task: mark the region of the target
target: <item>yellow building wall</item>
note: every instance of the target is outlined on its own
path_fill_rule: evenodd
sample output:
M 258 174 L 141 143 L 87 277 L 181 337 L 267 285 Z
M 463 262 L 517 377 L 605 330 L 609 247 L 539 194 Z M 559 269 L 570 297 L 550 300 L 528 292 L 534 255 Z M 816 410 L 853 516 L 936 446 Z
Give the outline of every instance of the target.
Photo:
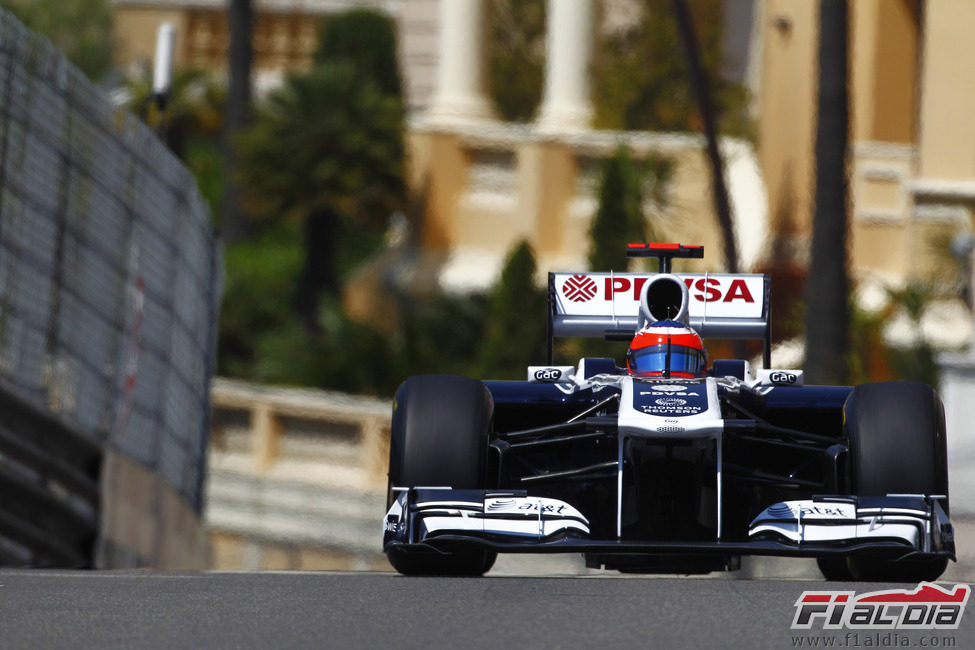
M 458 136 L 445 133 L 412 134 L 409 139 L 411 148 L 410 157 L 411 170 L 414 181 L 412 188 L 418 195 L 423 206 L 422 247 L 432 251 L 446 251 L 454 243 L 458 206 L 467 178 L 469 162 Z
M 164 22 L 171 22 L 176 29 L 175 62 L 177 66 L 190 65 L 210 70 L 226 70 L 229 38 L 226 10 L 221 8 L 204 8 L 188 6 L 169 9 L 123 5 L 115 9 L 115 32 L 118 43 L 115 62 L 124 67 L 136 62 L 151 62 L 154 56 L 157 28 Z M 253 39 L 254 65 L 257 70 L 285 70 L 308 65 L 317 46 L 318 30 L 322 18 L 320 14 L 295 11 L 272 12 L 263 11 L 256 13 Z
M 871 131 L 866 135 L 869 140 L 905 143 L 914 141 L 917 88 L 917 63 L 919 35 L 919 10 L 916 0 L 895 0 L 891 2 L 884 2 L 877 13 L 878 37 L 874 67 L 873 93 L 870 97 L 874 107 Z
M 187 13 L 181 9 L 159 9 L 147 7 L 136 7 L 120 6 L 115 9 L 115 28 L 114 32 L 116 41 L 115 56 L 116 63 L 124 68 L 134 63 L 151 65 L 155 54 L 157 32 L 159 25 L 168 22 L 175 26 L 175 37 L 174 62 L 177 67 L 185 64 L 185 57 L 187 26 Z
M 924 84 L 922 96 L 922 118 L 920 133 L 920 176 L 954 180 L 971 180 L 975 175 L 975 85 L 971 78 L 971 66 L 975 58 L 975 3 L 968 0 L 938 0 L 925 3 L 925 31 L 927 35 L 924 47 Z
M 850 54 L 852 135 L 855 142 L 859 140 L 904 143 L 913 142 L 915 135 L 920 8 L 917 0 L 860 0 L 850 4 Z
M 538 145 L 533 145 L 527 153 L 530 157 L 537 180 L 536 189 L 532 192 L 533 202 L 527 206 L 537 214 L 536 225 L 534 234 L 535 248 L 540 254 L 557 254 L 565 250 L 570 243 L 565 236 L 569 219 L 566 209 L 578 186 L 576 182 L 578 170 L 574 153 L 567 146 L 550 143 L 545 143 Z
M 918 217 L 918 200 L 911 188 L 917 178 L 975 180 L 975 85 L 964 82 L 959 73 L 975 54 L 975 3 L 964 0 L 938 0 L 922 4 L 915 0 L 858 0 L 850 3 L 850 142 L 849 165 L 850 268 L 855 279 L 871 278 L 895 286 L 911 277 L 934 273 L 946 254 L 936 244 L 961 228 L 972 228 L 955 216 L 932 216 L 930 208 Z M 806 262 L 814 210 L 817 67 L 819 3 L 814 0 L 766 0 L 762 17 L 763 41 L 762 73 L 758 102 L 758 156 L 768 189 L 772 228 L 795 232 L 792 243 L 798 262 Z M 959 199 L 939 199 L 934 202 L 949 204 Z
M 853 243 L 851 261 L 855 271 L 868 272 L 871 277 L 888 282 L 893 282 L 907 270 L 905 262 L 909 253 L 905 224 L 901 222 L 892 222 L 880 220 L 870 220 L 857 222 L 852 235 Z
M 811 229 L 816 93 L 816 40 L 818 36 L 818 3 L 807 0 L 765 0 L 760 24 L 764 31 L 761 80 L 758 101 L 758 160 L 767 185 L 770 221 L 778 227 L 795 233 L 799 238 L 808 237 Z
M 851 34 L 849 50 L 850 62 L 850 86 L 853 109 L 851 113 L 852 136 L 854 140 L 872 140 L 875 103 L 870 99 L 875 88 L 874 71 L 878 54 L 875 44 L 878 37 L 879 23 L 877 15 L 883 0 L 862 0 L 851 4 L 849 9 L 851 16 Z

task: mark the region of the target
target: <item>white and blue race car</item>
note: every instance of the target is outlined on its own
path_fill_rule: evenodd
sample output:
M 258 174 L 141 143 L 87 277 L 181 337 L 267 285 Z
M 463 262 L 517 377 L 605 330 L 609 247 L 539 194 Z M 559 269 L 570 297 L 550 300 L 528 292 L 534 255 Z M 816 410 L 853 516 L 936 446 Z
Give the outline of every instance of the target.
M 850 386 L 804 386 L 802 370 L 769 370 L 769 278 L 754 274 L 672 274 L 670 268 L 673 257 L 702 257 L 703 248 L 670 244 L 631 245 L 631 255 L 659 258 L 659 273 L 550 273 L 549 362 L 553 336 L 591 336 L 628 339 L 647 325 L 665 320 L 682 323 L 704 338 L 764 340 L 764 368 L 754 371 L 745 360 L 715 360 L 701 377 L 668 371 L 639 375 L 607 358 L 584 358 L 575 366 L 531 366 L 526 381 L 485 381 L 450 375 L 424 375 L 407 378 L 395 395 L 390 449 L 388 510 L 385 516 L 383 546 L 393 567 L 406 575 L 480 575 L 490 570 L 498 553 L 574 552 L 584 554 L 587 565 L 629 572 L 701 573 L 736 569 L 744 555 L 814 556 L 826 578 L 916 581 L 936 579 L 956 556 L 949 513 L 944 411 L 932 387 L 905 381 Z

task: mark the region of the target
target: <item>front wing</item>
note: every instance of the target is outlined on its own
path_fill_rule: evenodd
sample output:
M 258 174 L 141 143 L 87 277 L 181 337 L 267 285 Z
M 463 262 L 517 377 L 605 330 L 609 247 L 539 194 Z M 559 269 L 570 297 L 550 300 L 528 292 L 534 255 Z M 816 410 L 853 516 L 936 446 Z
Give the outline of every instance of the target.
M 953 527 L 939 502 L 944 497 L 919 495 L 889 495 L 884 497 L 818 496 L 808 500 L 782 502 L 771 505 L 752 521 L 747 541 L 652 541 L 633 539 L 591 539 L 588 520 L 572 505 L 556 499 L 529 496 L 526 491 L 471 490 L 419 488 L 394 488 L 395 498 L 384 521 L 383 550 L 396 547 L 449 552 L 452 548 L 474 545 L 502 552 L 525 553 L 560 552 L 596 552 L 604 554 L 636 554 L 771 555 L 809 557 L 843 556 L 868 551 L 915 559 L 940 556 L 955 559 Z

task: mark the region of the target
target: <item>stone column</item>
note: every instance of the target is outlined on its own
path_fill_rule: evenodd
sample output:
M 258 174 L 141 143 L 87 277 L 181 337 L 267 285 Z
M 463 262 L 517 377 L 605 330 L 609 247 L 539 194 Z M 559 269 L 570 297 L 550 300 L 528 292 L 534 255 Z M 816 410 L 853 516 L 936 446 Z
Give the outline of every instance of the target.
M 484 47 L 486 14 L 484 0 L 439 0 L 439 31 L 437 88 L 427 117 L 433 122 L 446 123 L 466 122 L 491 117 L 491 108 L 484 91 L 485 83 Z
M 583 130 L 589 128 L 592 115 L 590 99 L 589 68 L 595 32 L 594 0 L 547 0 L 547 27 L 545 83 L 543 100 L 536 126 L 540 131 L 555 132 Z

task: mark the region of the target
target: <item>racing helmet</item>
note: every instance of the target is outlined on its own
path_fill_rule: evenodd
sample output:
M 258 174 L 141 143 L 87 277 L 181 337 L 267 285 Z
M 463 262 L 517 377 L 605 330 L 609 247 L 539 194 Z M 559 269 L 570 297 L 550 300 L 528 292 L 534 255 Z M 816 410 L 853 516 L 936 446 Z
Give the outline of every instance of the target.
M 681 322 L 670 320 L 663 320 L 649 324 L 635 334 L 627 353 L 627 368 L 632 374 L 669 376 L 683 378 L 699 377 L 703 375 L 707 364 L 707 354 L 700 337 L 694 330 Z

